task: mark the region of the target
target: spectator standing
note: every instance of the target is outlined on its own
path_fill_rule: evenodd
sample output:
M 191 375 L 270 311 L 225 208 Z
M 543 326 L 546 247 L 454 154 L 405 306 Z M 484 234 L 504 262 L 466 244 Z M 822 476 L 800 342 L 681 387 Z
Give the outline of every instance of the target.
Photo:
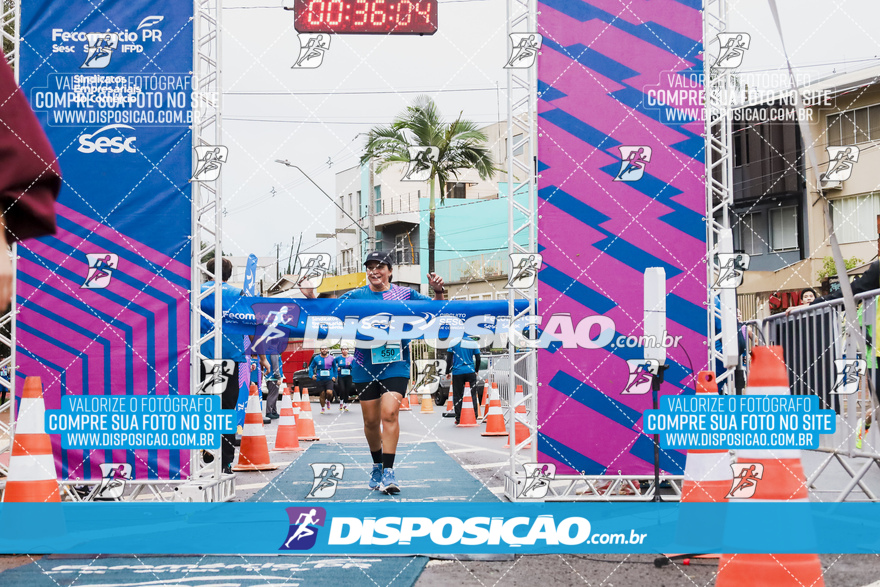
M 455 424 L 460 424 L 461 408 L 464 394 L 465 384 L 469 384 L 473 402 L 473 407 L 476 413 L 475 417 L 479 417 L 479 409 L 480 401 L 477 396 L 476 379 L 481 359 L 480 352 L 477 342 L 470 337 L 465 337 L 457 344 L 447 350 L 446 360 L 448 369 L 452 376 L 453 404 L 455 415 Z

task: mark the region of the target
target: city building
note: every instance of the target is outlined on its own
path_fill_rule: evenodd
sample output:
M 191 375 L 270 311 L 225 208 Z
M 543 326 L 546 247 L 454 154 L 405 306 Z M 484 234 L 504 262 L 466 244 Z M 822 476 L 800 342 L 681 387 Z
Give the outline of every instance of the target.
M 372 203 L 376 249 L 390 252 L 394 260 L 394 283 L 427 292 L 428 238 L 430 192 L 426 182 L 401 181 L 406 169 L 406 164 L 394 164 L 381 172 L 372 174 L 372 202 L 363 196 L 370 193 L 370 170 L 368 165 L 352 167 L 336 174 L 336 194 L 337 202 L 335 236 L 336 245 L 335 268 L 336 277 L 327 279 L 318 290 L 337 293 L 366 282 L 361 263 L 367 251 L 367 233 L 370 223 L 370 207 Z M 439 192 L 435 194 L 436 214 L 435 271 L 445 279 L 450 299 L 502 299 L 507 296 L 504 287 L 507 281 L 507 227 L 506 172 L 498 172 L 489 180 L 481 180 L 475 170 L 464 170 L 446 186 L 445 202 L 441 205 Z M 507 169 L 506 121 L 480 129 L 487 135 L 487 141 L 497 168 Z M 513 156 L 523 156 L 522 149 L 518 149 Z
M 854 72 L 835 75 L 805 87 L 804 94 L 809 105 L 805 109 L 810 138 L 806 141 L 797 120 L 781 114 L 796 112 L 792 100 L 782 97 L 742 109 L 733 124 L 732 153 L 734 166 L 731 220 L 735 250 L 750 255 L 750 266 L 737 293 L 740 306 L 746 318 L 769 314 L 800 303 L 800 291 L 807 287 L 826 291 L 835 287 L 836 273 L 827 260 L 831 257 L 830 234 L 826 227 L 824 197 L 828 202 L 835 233 L 845 259 L 851 259 L 854 266 L 849 278 L 864 271 L 864 264 L 877 257 L 878 217 L 880 213 L 880 191 L 875 171 L 880 165 L 880 154 L 874 144 L 880 137 L 880 66 Z M 849 174 L 836 170 L 833 176 L 847 179 L 821 182 L 822 195 L 816 185 L 841 159 Z M 813 158 L 805 150 L 806 145 L 813 145 Z M 811 165 L 814 156 L 818 170 Z

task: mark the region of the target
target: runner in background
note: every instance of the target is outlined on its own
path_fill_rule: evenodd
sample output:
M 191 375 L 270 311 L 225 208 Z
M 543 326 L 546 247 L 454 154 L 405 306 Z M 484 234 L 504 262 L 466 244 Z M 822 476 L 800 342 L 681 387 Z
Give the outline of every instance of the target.
M 408 340 L 389 342 L 380 347 L 369 349 L 356 349 L 352 365 L 352 376 L 364 419 L 364 430 L 373 461 L 373 466 L 369 486 L 389 494 L 397 494 L 400 490 L 393 469 L 400 430 L 398 419 L 400 404 L 408 385 L 410 374 L 410 349 Z M 428 297 L 407 287 L 391 285 L 393 262 L 390 253 L 375 251 L 368 254 L 364 263 L 368 282 L 366 286 L 346 292 L 339 299 L 406 301 L 411 300 L 431 301 Z M 428 276 L 428 285 L 434 292 L 436 300 L 443 300 L 443 279 L 431 272 Z M 302 287 L 305 297 L 315 298 L 314 289 Z
M 333 385 L 337 378 L 337 368 L 333 357 L 329 356 L 329 351 L 328 347 L 320 347 L 320 355 L 315 355 L 310 362 L 309 367 L 309 377 L 315 380 L 317 389 L 320 390 L 321 413 L 325 414 L 327 410 L 325 403 L 329 404 L 333 398 Z
M 280 390 L 280 382 L 282 378 L 281 365 L 281 357 L 278 355 L 269 355 L 269 361 L 270 367 L 266 381 L 267 391 L 266 410 L 265 408 L 266 417 L 270 419 L 279 419 L 280 417 L 277 411 L 277 402 Z
M 349 398 L 353 390 L 353 382 L 351 374 L 351 368 L 353 356 L 349 355 L 349 349 L 343 345 L 341 348 L 341 355 L 336 357 L 334 361 L 337 369 L 338 375 L 336 387 L 337 389 L 337 396 L 340 401 L 340 411 L 348 412 L 348 408 L 346 404 L 349 402 Z

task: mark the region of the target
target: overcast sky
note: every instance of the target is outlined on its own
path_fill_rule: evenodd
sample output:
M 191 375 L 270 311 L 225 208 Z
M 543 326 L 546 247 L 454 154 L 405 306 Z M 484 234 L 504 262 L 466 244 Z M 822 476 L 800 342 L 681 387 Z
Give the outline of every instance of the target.
M 292 12 L 282 10 L 280 0 L 223 0 L 223 131 L 231 155 L 222 176 L 225 209 L 224 251 L 236 255 L 274 256 L 276 243 L 282 243 L 281 256 L 286 257 L 292 237 L 304 234 L 306 246 L 316 243 L 315 233 L 333 232 L 332 204 L 297 171 L 274 162 L 284 158 L 304 169 L 328 194 L 335 194 L 335 173 L 356 164 L 364 139 L 356 135 L 388 122 L 422 92 L 432 95 L 447 118 L 463 110 L 466 117 L 486 125 L 506 118 L 506 76 L 503 69 L 507 48 L 504 0 L 439 0 L 439 30 L 434 36 L 370 36 L 334 35 L 323 64 L 314 70 L 290 69 L 299 54 Z M 877 24 L 880 11 L 873 0 L 779 0 L 787 48 L 795 66 L 815 77 L 876 64 L 880 46 Z M 750 32 L 753 41 L 740 69 L 744 73 L 775 72 L 784 77 L 785 63 L 766 0 L 729 0 L 731 31 Z M 331 241 L 313 250 L 336 251 Z
M 432 95 L 448 119 L 463 110 L 467 118 L 486 125 L 505 117 L 505 5 L 503 0 L 439 0 L 439 31 L 433 36 L 334 35 L 322 65 L 314 70 L 290 69 L 299 54 L 292 12 L 276 8 L 234 9 L 243 1 L 224 0 L 223 29 L 224 142 L 230 149 L 230 159 L 224 171 L 225 236 L 224 251 L 235 254 L 275 255 L 274 243 L 283 242 L 282 255 L 293 237 L 303 233 L 307 246 L 316 233 L 332 232 L 334 218 L 329 200 L 310 184 L 298 171 L 273 162 L 284 158 L 304 169 L 328 194 L 335 194 L 335 173 L 357 164 L 364 138 L 356 136 L 377 124 L 386 124 L 422 92 Z M 320 248 L 335 252 L 335 243 L 326 243 Z

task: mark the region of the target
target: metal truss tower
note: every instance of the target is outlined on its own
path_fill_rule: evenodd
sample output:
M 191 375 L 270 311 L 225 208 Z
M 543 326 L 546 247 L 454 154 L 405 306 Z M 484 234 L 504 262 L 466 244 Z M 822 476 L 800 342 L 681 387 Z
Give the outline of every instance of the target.
M 730 69 L 713 68 L 711 58 L 706 50 L 719 34 L 725 32 L 728 15 L 727 0 L 704 0 L 703 14 L 704 62 L 704 84 L 706 116 L 705 129 L 705 173 L 707 205 L 706 225 L 707 229 L 707 281 L 709 285 L 707 298 L 708 330 L 708 369 L 713 372 L 718 361 L 725 365 L 725 372 L 718 379 L 719 390 L 728 383 L 732 394 L 734 366 L 738 354 L 736 334 L 736 294 L 734 289 L 718 289 L 713 286 L 722 270 L 719 255 L 733 254 L 733 246 L 729 210 L 733 200 L 732 122 L 731 93 L 735 86 Z
M 200 351 L 204 343 L 214 344 L 214 357 L 222 357 L 222 293 L 221 262 L 214 263 L 214 272 L 208 271 L 205 260 L 222 258 L 222 213 L 221 178 L 211 181 L 192 181 L 191 333 L 191 377 L 193 394 L 204 388 L 204 381 L 208 374 L 202 372 L 201 365 L 206 358 Z M 194 148 L 222 144 L 221 23 L 221 0 L 194 0 L 194 15 L 193 126 L 192 144 Z M 179 488 L 182 499 L 196 501 L 225 501 L 234 496 L 234 477 L 221 474 L 221 449 L 211 451 L 214 460 L 209 464 L 204 463 L 202 451 L 191 451 L 191 469 L 189 482 Z M 210 316 L 201 311 L 201 302 L 209 296 L 214 296 L 214 315 Z M 202 317 L 212 321 L 216 328 L 204 336 L 200 335 L 200 324 Z M 209 392 L 218 395 L 222 392 L 220 380 L 216 378 Z M 213 281 L 213 285 L 202 290 L 204 281 Z M 238 373 L 233 373 L 232 377 L 238 378 Z
M 536 183 L 537 151 L 536 111 L 537 107 L 537 64 L 525 69 L 507 69 L 507 186 L 508 208 L 508 253 L 537 254 L 537 187 Z M 515 337 L 508 338 L 510 384 L 508 389 L 509 403 L 507 426 L 510 433 L 510 466 L 505 475 L 505 495 L 514 502 L 525 476 L 517 468 L 517 455 L 527 450 L 531 462 L 537 459 L 537 349 L 516 353 Z M 537 32 L 537 0 L 507 0 L 507 34 Z M 508 298 L 511 321 L 520 321 L 524 324 L 537 323 L 537 279 L 530 287 L 523 289 L 510 289 Z M 516 444 L 516 423 L 528 427 L 528 439 Z M 516 315 L 513 302 L 518 299 L 528 300 L 528 308 Z M 526 413 L 516 413 L 516 407 L 525 404 Z M 523 153 L 522 161 L 513 155 L 521 149 Z M 513 392 L 518 386 L 522 386 L 522 396 Z M 525 199 L 524 203 L 517 202 L 515 195 Z M 517 244 L 517 238 L 527 241 L 524 245 Z M 529 327 L 530 336 L 534 336 L 535 328 Z M 509 275 L 513 275 L 512 262 Z

